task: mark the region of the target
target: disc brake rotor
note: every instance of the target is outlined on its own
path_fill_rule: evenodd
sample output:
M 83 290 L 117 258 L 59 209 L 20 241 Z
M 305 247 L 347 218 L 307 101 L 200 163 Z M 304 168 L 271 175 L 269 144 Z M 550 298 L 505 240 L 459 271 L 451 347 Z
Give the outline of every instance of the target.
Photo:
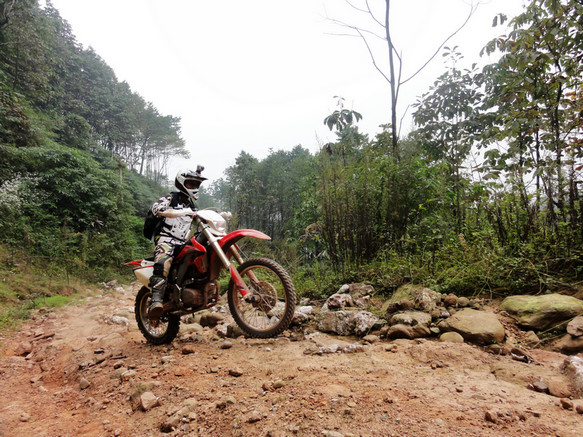
M 264 312 L 267 313 L 276 305 L 277 301 L 277 293 L 274 287 L 268 282 L 262 281 L 253 284 L 254 291 L 253 296 L 256 298 L 253 304 L 254 307 L 259 309 Z

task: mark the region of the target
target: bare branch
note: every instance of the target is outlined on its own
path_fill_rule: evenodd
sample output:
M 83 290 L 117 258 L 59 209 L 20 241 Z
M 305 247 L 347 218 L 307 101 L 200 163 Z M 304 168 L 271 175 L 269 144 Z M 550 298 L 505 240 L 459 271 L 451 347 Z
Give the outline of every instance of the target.
M 405 117 L 411 105 L 407 105 L 407 106 L 404 111 L 399 123 L 399 128 L 397 134 L 399 137 L 401 136 L 402 124 Z
M 369 14 L 371 17 L 379 26 L 384 27 L 383 23 L 376 18 L 371 9 L 369 4 L 369 0 L 366 0 L 365 3 L 367 7 L 366 9 L 361 8 L 354 5 L 351 1 L 347 0 L 345 0 L 346 3 L 354 9 L 360 12 Z
M 459 28 L 455 30 L 452 34 L 448 36 L 436 50 L 432 56 L 414 73 L 409 77 L 401 82 L 401 84 L 405 84 L 416 76 L 436 57 L 439 52 L 448 41 L 452 38 L 462 29 L 463 29 L 479 6 L 479 1 L 476 5 L 472 2 L 470 6 L 470 11 L 466 19 Z
M 358 33 L 365 33 L 373 36 L 383 41 L 385 41 L 384 37 L 375 33 L 375 32 L 365 29 L 352 25 L 350 25 L 342 21 L 332 18 L 326 17 L 327 20 L 336 25 L 340 27 L 343 27 L 351 29 Z M 348 34 L 339 34 L 344 36 L 349 36 Z M 331 33 L 327 34 L 333 35 L 340 35 Z M 352 36 L 359 36 L 357 35 L 349 35 Z
M 376 60 L 368 43 L 368 42 L 364 36 L 360 31 L 359 29 L 355 29 L 359 34 L 365 44 L 371 58 L 373 65 L 375 68 L 390 85 L 391 81 L 377 64 Z

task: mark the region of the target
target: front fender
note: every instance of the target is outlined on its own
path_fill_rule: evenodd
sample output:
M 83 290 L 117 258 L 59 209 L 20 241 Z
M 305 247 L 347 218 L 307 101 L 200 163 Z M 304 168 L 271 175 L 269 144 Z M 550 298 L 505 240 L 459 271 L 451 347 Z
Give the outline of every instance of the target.
M 263 233 L 263 232 L 252 229 L 241 229 L 232 232 L 223 237 L 219 242 L 220 247 L 226 252 L 230 246 L 234 244 L 242 238 L 246 237 L 250 237 L 265 240 L 271 240 L 271 237 Z
M 219 240 L 218 244 L 229 259 L 232 257 L 232 252 L 228 250 L 241 239 L 245 237 L 250 237 L 265 240 L 271 240 L 271 237 L 259 231 L 251 229 L 239 229 L 228 234 Z M 217 258 L 217 254 L 213 252 L 211 256 L 211 263 L 212 269 L 211 274 L 211 278 L 218 277 L 222 264 Z

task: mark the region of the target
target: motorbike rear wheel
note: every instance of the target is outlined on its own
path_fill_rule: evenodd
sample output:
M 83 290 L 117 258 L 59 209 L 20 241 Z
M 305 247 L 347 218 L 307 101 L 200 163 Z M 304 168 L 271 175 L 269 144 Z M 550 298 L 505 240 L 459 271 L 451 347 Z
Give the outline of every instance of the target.
M 289 327 L 295 311 L 296 297 L 293 283 L 288 273 L 279 264 L 272 260 L 264 258 L 255 258 L 245 262 L 238 267 L 238 271 L 245 282 L 250 293 L 244 297 L 240 294 L 232 279 L 228 285 L 227 295 L 230 312 L 236 322 L 244 332 L 253 337 L 260 338 L 267 338 L 277 336 Z
M 175 338 L 179 331 L 180 317 L 176 315 L 168 314 L 163 314 L 158 321 L 153 321 L 149 318 L 148 311 L 151 293 L 149 288 L 144 285 L 139 291 L 136 297 L 135 304 L 135 315 L 136 321 L 140 330 L 148 342 L 155 345 L 168 344 Z

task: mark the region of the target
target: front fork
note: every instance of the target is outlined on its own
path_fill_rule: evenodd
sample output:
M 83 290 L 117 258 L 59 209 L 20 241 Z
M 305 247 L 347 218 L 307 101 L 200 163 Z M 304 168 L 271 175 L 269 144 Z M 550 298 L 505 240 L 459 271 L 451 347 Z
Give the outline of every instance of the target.
M 243 297 L 247 296 L 249 293 L 247 286 L 243 280 L 234 264 L 230 262 L 230 261 L 220 246 L 218 238 L 210 232 L 207 226 L 203 226 L 203 233 L 215 251 L 216 254 L 219 258 L 225 268 L 229 271 L 234 282 L 240 293 Z M 237 249 L 231 245 L 230 249 L 234 257 L 239 264 L 243 264 L 243 260 Z M 248 272 L 248 277 L 256 283 L 257 279 L 253 272 Z

